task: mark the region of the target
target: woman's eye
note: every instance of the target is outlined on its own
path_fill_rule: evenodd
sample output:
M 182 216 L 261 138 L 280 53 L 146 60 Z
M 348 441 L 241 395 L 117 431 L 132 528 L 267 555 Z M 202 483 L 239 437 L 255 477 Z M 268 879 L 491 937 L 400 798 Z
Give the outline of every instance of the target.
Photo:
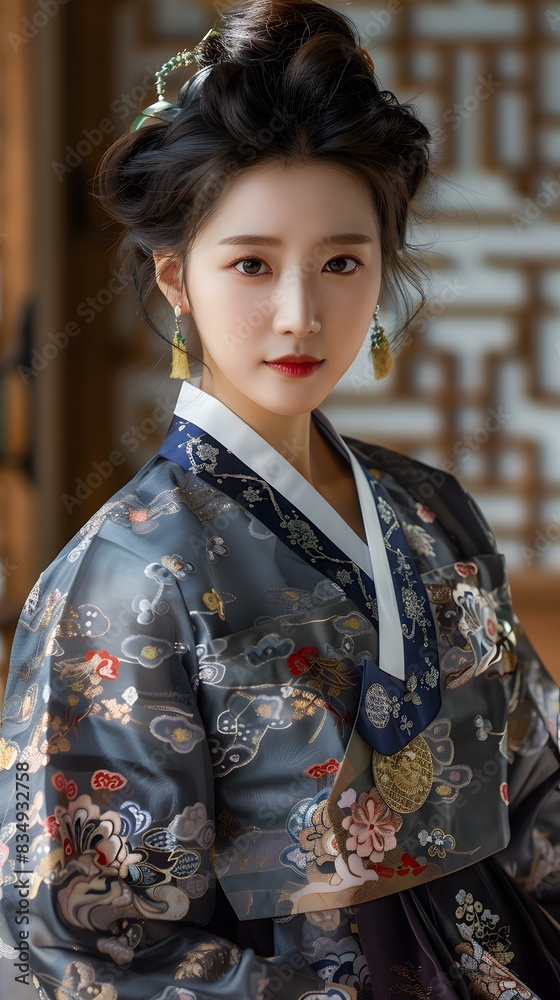
M 246 276 L 252 276 L 256 274 L 259 276 L 259 272 L 254 270 L 252 271 L 239 271 L 237 267 L 238 264 L 248 264 L 254 267 L 255 265 L 264 264 L 264 262 L 258 258 L 243 258 L 233 263 L 233 265 L 235 270 L 240 274 Z M 261 274 L 267 272 L 260 272 Z
M 341 270 L 340 268 L 336 269 L 333 273 L 341 274 L 344 273 L 354 273 L 358 271 L 362 265 L 362 263 L 356 259 L 351 257 L 337 257 L 328 262 L 328 266 L 334 263 L 337 264 L 343 263 L 344 261 L 354 263 L 355 266 L 352 270 L 348 271 Z
M 356 273 L 363 265 L 364 263 L 353 257 L 337 257 L 328 261 L 326 266 L 335 265 L 335 270 L 329 272 L 335 274 L 349 274 Z M 259 258 L 252 257 L 250 258 L 242 258 L 232 263 L 232 267 L 243 276 L 260 276 L 266 272 L 258 271 L 258 265 L 266 263 Z M 248 265 L 254 270 L 237 270 L 239 264 Z M 355 266 L 350 270 L 344 270 L 344 262 L 351 262 Z M 342 265 L 342 267 L 336 267 L 336 265 Z

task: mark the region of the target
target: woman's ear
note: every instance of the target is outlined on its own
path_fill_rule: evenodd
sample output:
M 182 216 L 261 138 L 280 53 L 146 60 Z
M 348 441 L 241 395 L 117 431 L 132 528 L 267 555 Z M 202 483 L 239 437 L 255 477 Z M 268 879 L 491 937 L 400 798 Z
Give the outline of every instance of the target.
M 180 273 L 180 264 L 175 260 L 170 260 L 169 257 L 161 253 L 153 252 L 157 284 L 160 289 L 173 308 L 178 304 L 180 305 L 182 314 L 190 312 L 190 308 L 184 287 L 181 280 Z

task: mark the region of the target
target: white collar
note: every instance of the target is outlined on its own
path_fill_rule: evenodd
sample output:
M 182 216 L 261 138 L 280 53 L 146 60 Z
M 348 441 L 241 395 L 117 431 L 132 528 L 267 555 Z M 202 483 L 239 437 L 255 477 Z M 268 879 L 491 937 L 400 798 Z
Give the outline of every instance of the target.
M 208 432 L 300 510 L 343 550 L 370 578 L 372 570 L 368 547 L 339 514 L 288 460 L 224 403 L 193 383 L 202 381 L 200 376 L 195 380 L 183 381 L 174 412 L 181 417 Z M 313 414 L 345 457 L 349 460 L 349 450 L 340 436 L 327 418 L 319 409 L 314 409 Z

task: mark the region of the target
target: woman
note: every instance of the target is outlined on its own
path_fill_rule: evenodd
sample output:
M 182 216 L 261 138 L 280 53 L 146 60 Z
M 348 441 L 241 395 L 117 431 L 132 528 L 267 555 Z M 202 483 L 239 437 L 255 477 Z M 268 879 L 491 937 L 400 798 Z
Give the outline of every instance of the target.
M 530 644 L 512 607 L 505 565 L 482 511 L 454 477 L 391 450 L 340 436 L 318 407 L 351 365 L 370 330 L 377 377 L 393 363 L 377 319 L 379 298 L 406 305 L 403 278 L 420 287 L 422 267 L 404 238 L 412 200 L 429 178 L 429 133 L 409 109 L 379 89 L 351 22 L 316 2 L 260 2 L 227 11 L 221 31 L 208 34 L 195 50 L 200 68 L 171 105 L 163 100 L 163 75 L 189 60 L 180 52 L 158 75 L 159 98 L 104 155 L 96 195 L 125 229 L 125 245 L 144 316 L 157 329 L 147 304 L 156 283 L 177 316 L 172 375 L 184 378 L 173 419 L 159 452 L 83 526 L 40 577 L 25 603 L 15 637 L 1 731 L 4 951 L 18 981 L 44 997 L 116 1000 L 206 1000 L 210 998 L 360 1000 L 398 996 L 550 1000 L 560 989 L 558 855 L 558 689 Z M 188 312 L 195 323 L 186 338 L 179 325 Z

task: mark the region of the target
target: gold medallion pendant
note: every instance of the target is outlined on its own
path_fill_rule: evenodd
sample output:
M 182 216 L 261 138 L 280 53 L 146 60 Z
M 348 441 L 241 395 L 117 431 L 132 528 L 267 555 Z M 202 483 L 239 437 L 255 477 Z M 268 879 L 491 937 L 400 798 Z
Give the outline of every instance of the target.
M 407 746 L 394 755 L 386 756 L 374 751 L 372 759 L 372 768 L 379 793 L 390 808 L 404 814 L 416 811 L 427 799 L 433 780 L 433 765 L 431 752 L 425 739 L 419 735 L 412 740 Z

